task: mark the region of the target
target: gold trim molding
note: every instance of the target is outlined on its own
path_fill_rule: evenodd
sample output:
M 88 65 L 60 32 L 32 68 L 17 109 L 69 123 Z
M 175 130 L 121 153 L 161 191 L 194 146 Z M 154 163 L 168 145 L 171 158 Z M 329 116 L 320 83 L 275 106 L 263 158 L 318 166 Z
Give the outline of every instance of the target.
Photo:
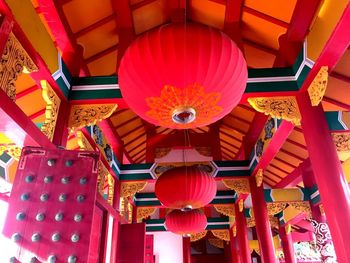
M 130 197 L 135 195 L 136 193 L 141 191 L 146 187 L 147 183 L 148 182 L 122 182 L 121 185 L 121 191 L 120 196 L 123 197 Z
M 156 208 L 152 207 L 137 207 L 137 221 L 138 223 L 142 222 L 142 219 L 148 218 L 147 217 L 152 215 L 156 212 Z
M 0 62 L 0 84 L 1 88 L 7 95 L 11 100 L 16 101 L 16 88 L 15 83 L 19 75 L 23 73 L 29 73 L 39 70 L 35 64 L 13 33 L 10 33 L 3 52 Z
M 59 109 L 61 101 L 60 99 L 54 91 L 47 81 L 44 80 L 39 83 L 41 83 L 42 91 L 42 96 L 45 102 L 46 102 L 45 119 L 44 123 L 41 128 L 41 130 L 52 142 L 54 135 L 55 129 L 57 121 Z
M 193 234 L 191 234 L 190 239 L 191 242 L 195 242 L 203 238 L 207 235 L 207 230 L 197 233 Z
M 248 101 L 250 104 L 256 111 L 261 112 L 274 118 L 283 119 L 291 122 L 295 125 L 300 125 L 301 117 L 299 109 L 297 103 L 296 98 L 292 96 L 287 96 L 285 97 L 264 97 L 248 98 Z
M 117 104 L 84 104 L 82 105 L 72 105 L 71 108 L 68 123 L 69 128 L 72 130 L 87 126 L 94 125 L 98 122 L 111 116 L 117 108 Z
M 223 230 L 211 230 L 212 234 L 216 237 L 222 240 L 226 241 L 230 241 L 229 230 L 227 229 Z
M 288 203 L 282 202 L 272 202 L 270 203 L 271 202 L 267 203 L 267 205 L 268 215 L 272 216 L 282 211 L 286 208 L 287 204 Z
M 350 132 L 340 132 L 338 133 L 332 133 L 332 137 L 335 144 L 336 148 L 338 152 L 349 152 L 350 150 Z
M 232 217 L 235 216 L 235 212 L 234 205 L 230 204 L 226 204 L 224 205 L 220 204 L 218 205 L 214 205 L 214 207 L 218 213 L 220 213 L 226 216 Z
M 328 66 L 322 66 L 314 79 L 311 84 L 308 88 L 308 92 L 312 106 L 317 106 L 321 102 L 326 91 L 328 80 Z
M 263 176 L 264 178 L 263 174 L 263 170 L 262 169 L 258 169 L 258 170 L 255 176 L 256 183 L 257 187 L 260 187 L 262 185 L 263 181 Z
M 222 181 L 226 187 L 235 191 L 238 195 L 241 194 L 249 194 L 250 192 L 249 182 L 248 179 L 226 179 Z

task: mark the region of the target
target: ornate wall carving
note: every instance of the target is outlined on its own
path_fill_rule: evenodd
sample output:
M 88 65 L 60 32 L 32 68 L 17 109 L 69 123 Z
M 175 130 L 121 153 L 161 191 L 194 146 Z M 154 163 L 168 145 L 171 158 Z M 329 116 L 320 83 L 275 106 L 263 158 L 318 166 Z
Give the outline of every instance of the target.
M 121 185 L 121 191 L 120 196 L 123 197 L 127 197 L 135 195 L 138 192 L 143 190 L 147 184 L 147 182 L 122 182 Z
M 37 66 L 35 65 L 33 61 L 29 56 L 13 33 L 10 33 L 9 37 L 0 60 L 0 83 L 1 89 L 5 91 L 9 98 L 14 101 L 16 100 L 16 90 L 15 83 L 19 75 L 23 73 L 30 73 L 38 70 Z
M 223 230 L 222 229 L 218 230 L 211 230 L 212 234 L 216 237 L 222 240 L 226 241 L 230 241 L 229 230 L 227 229 Z
M 194 234 L 191 234 L 190 239 L 191 242 L 195 242 L 205 237 L 207 233 L 207 230 Z
M 315 78 L 312 82 L 310 86 L 308 88 L 308 92 L 312 106 L 317 106 L 321 102 L 326 91 L 328 80 L 328 66 L 322 66 L 319 71 Z
M 86 126 L 94 125 L 98 122 L 111 116 L 114 111 L 116 110 L 117 106 L 116 104 L 96 104 L 88 105 L 90 104 L 82 105 L 72 105 L 69 118 L 68 125 L 71 130 L 74 130 Z
M 42 91 L 42 96 L 45 102 L 46 102 L 45 119 L 44 123 L 41 128 L 41 131 L 52 141 L 54 136 L 55 128 L 58 116 L 59 109 L 61 101 L 50 85 L 49 85 L 47 81 L 41 81 Z
M 337 151 L 342 152 L 349 152 L 350 150 L 350 133 L 348 132 L 345 132 L 341 133 L 332 133 L 332 137 L 336 147 Z
M 144 219 L 150 216 L 155 213 L 156 209 L 157 208 L 151 207 L 138 207 L 137 210 L 137 221 L 138 223 L 142 222 L 142 219 Z
M 269 115 L 274 118 L 283 119 L 291 122 L 295 125 L 300 125 L 301 117 L 297 103 L 295 97 L 288 96 L 286 97 L 274 97 L 268 98 L 266 97 L 248 98 L 248 101 L 254 109 L 267 115 Z
M 83 133 L 80 131 L 78 131 L 76 132 L 77 142 L 80 148 L 80 150 L 90 150 L 94 151 L 94 149 L 85 137 Z
M 226 216 L 232 217 L 235 216 L 235 212 L 234 205 L 230 204 L 224 204 L 226 205 L 219 204 L 221 205 L 214 205 L 214 207 L 216 210 L 218 212 Z
M 222 181 L 226 187 L 235 191 L 238 195 L 241 194 L 249 194 L 250 192 L 249 182 L 248 179 L 226 179 Z

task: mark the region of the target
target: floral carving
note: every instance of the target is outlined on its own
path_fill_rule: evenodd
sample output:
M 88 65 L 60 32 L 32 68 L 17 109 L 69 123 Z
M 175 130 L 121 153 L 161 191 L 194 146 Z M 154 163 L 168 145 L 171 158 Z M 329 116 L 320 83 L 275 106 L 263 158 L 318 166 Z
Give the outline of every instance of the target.
M 247 226 L 248 227 L 250 228 L 255 226 L 255 221 L 254 217 L 248 217 L 250 218 L 246 218 Z
M 288 203 L 280 202 L 273 202 L 271 203 L 267 203 L 267 206 L 268 214 L 272 216 L 277 214 L 284 210 L 286 208 L 287 204 Z
M 269 119 L 266 123 L 264 127 L 265 135 L 264 140 L 267 140 L 272 138 L 273 134 L 273 130 L 275 127 L 275 122 L 274 118 L 269 118 Z
M 122 197 L 126 197 L 133 196 L 138 192 L 142 191 L 145 187 L 147 184 L 147 182 L 122 182 L 121 185 L 121 192 L 120 196 Z
M 216 238 L 209 238 L 208 241 L 211 245 L 222 249 L 224 248 L 224 241 L 220 239 Z
M 241 194 L 249 194 L 250 192 L 249 182 L 248 179 L 227 179 L 222 181 L 227 188 L 234 190 L 238 195 Z
M 278 218 L 277 218 L 273 216 L 269 216 L 270 227 L 271 226 L 273 228 L 277 228 L 279 227 L 279 223 Z
M 311 216 L 311 210 L 310 205 L 308 201 L 296 201 L 294 202 L 288 202 L 288 205 L 301 212 L 301 213 L 305 213 L 308 217 Z
M 5 152 L 9 155 L 14 159 L 18 161 L 21 155 L 21 153 L 22 149 L 19 147 L 15 145 L 1 145 L 0 148 L 0 155 L 1 155 Z
M 222 204 L 218 205 L 214 205 L 214 207 L 216 210 L 218 212 L 226 216 L 233 217 L 235 214 L 234 206 L 231 204 L 220 205 Z
M 322 66 L 319 71 L 315 78 L 312 82 L 310 86 L 308 88 L 308 92 L 312 106 L 316 106 L 321 102 L 326 91 L 328 80 L 328 66 Z
M 248 98 L 248 102 L 250 103 L 253 108 L 259 112 L 262 112 L 274 118 L 283 119 L 291 122 L 295 125 L 300 125 L 301 117 L 297 104 L 295 97 L 289 96 L 285 97 L 275 97 L 267 98 L 263 97 L 253 98 Z
M 91 105 L 87 104 L 85 105 L 72 105 L 69 119 L 68 123 L 69 129 L 74 130 L 86 126 L 94 125 L 98 122 L 111 116 L 112 113 L 116 110 L 117 106 L 116 104 L 95 104 Z
M 243 199 L 240 199 L 238 202 L 239 212 L 243 212 L 244 207 L 244 203 Z
M 59 109 L 61 101 L 50 85 L 49 85 L 47 81 L 41 81 L 42 91 L 42 96 L 45 102 L 46 102 L 45 119 L 44 123 L 41 128 L 41 130 L 51 141 L 53 140 L 55 128 L 58 116 Z
M 262 169 L 258 169 L 258 170 L 255 176 L 256 183 L 257 187 L 260 187 L 262 185 L 263 181 L 263 171 Z
M 157 208 L 151 207 L 138 207 L 137 210 L 137 223 L 142 222 L 142 219 L 144 219 L 155 213 L 156 209 Z
M 16 101 L 16 90 L 15 83 L 18 77 L 22 72 L 27 73 L 33 72 L 38 70 L 37 66 L 34 63 L 27 53 L 23 48 L 13 33 L 10 33 L 9 37 L 5 46 L 0 62 L 0 83 L 1 89 L 3 89 L 11 100 Z
M 255 151 L 257 156 L 260 157 L 261 157 L 264 149 L 264 141 L 260 138 L 257 142 L 255 146 Z
M 349 152 L 350 150 L 350 133 L 348 132 L 345 132 L 341 133 L 332 133 L 333 140 L 336 146 L 337 151 L 342 152 Z
M 211 230 L 212 234 L 216 237 L 222 240 L 226 241 L 230 241 L 229 230 L 227 229 L 223 230 Z
M 195 242 L 205 237 L 207 233 L 207 230 L 197 233 L 193 234 L 191 234 L 190 239 L 191 242 Z
M 80 150 L 90 150 L 94 151 L 94 149 L 85 137 L 83 133 L 80 131 L 78 131 L 76 132 L 77 142 L 80 148 Z

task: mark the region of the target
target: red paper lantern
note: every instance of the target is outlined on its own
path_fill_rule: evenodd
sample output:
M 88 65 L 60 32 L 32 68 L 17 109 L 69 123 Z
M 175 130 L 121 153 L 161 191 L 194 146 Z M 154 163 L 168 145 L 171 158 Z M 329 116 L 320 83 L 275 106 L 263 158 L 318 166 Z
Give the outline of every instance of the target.
M 157 180 L 155 186 L 155 193 L 158 199 L 164 206 L 175 209 L 193 209 L 203 207 L 212 201 L 216 194 L 217 190 L 217 186 L 214 178 L 204 170 L 197 166 L 184 166 L 174 168 L 163 173 Z
M 220 119 L 230 112 L 239 102 L 246 87 L 247 75 L 247 66 L 241 51 L 231 39 L 219 30 L 205 26 L 193 24 L 169 24 L 147 32 L 136 39 L 126 51 L 120 65 L 118 76 L 123 97 L 131 109 L 141 117 L 151 123 L 165 127 L 181 129 L 198 127 L 207 125 Z
M 197 210 L 186 211 L 174 210 L 167 215 L 165 221 L 166 229 L 174 233 L 183 235 L 186 234 L 194 234 L 205 230 L 207 225 L 207 218 L 201 210 L 195 209 Z

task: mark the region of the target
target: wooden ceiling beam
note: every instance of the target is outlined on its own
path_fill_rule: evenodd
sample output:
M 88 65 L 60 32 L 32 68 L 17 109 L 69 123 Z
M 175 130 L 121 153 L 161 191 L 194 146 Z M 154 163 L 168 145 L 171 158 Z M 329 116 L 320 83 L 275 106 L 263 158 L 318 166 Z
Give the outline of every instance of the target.
M 225 18 L 224 25 L 224 31 L 237 45 L 241 50 L 244 54 L 244 50 L 243 43 L 241 33 L 241 21 L 243 6 L 244 0 L 226 0 Z
M 145 6 L 154 2 L 156 1 L 154 0 L 144 0 L 142 1 L 131 5 L 131 10 L 135 10 Z
M 169 0 L 168 2 L 171 15 L 171 19 L 173 23 L 182 23 L 186 22 L 186 12 L 188 12 L 187 0 Z
M 285 67 L 293 65 L 293 64 L 301 49 L 302 45 L 311 25 L 314 18 L 316 14 L 322 0 L 310 0 L 308 1 L 298 0 L 295 7 L 289 26 L 286 33 L 279 38 L 280 47 L 274 63 L 274 67 Z
M 296 168 L 279 182 L 273 187 L 278 188 L 295 187 L 301 180 L 302 182 L 301 175 L 301 170 L 300 165 Z
M 243 11 L 248 13 L 252 15 L 267 21 L 284 28 L 288 30 L 289 24 L 284 21 L 281 20 L 274 17 L 273 17 L 261 12 L 249 7 L 245 6 L 243 7 Z
M 16 100 L 18 100 L 23 97 L 24 97 L 29 94 L 38 90 L 41 90 L 41 87 L 38 85 L 34 85 L 16 94 Z
M 115 15 L 113 14 L 112 14 L 108 16 L 80 30 L 75 33 L 74 34 L 76 38 L 78 38 L 89 33 L 94 30 L 110 22 L 115 19 Z
M 112 46 L 93 55 L 85 59 L 86 64 L 92 63 L 92 62 L 101 58 L 109 54 L 118 50 L 119 45 L 117 44 L 116 44 Z
M 323 98 L 323 102 L 324 101 L 328 103 L 330 103 L 334 105 L 342 108 L 348 111 L 350 111 L 350 105 L 343 103 L 328 97 L 324 96 Z

